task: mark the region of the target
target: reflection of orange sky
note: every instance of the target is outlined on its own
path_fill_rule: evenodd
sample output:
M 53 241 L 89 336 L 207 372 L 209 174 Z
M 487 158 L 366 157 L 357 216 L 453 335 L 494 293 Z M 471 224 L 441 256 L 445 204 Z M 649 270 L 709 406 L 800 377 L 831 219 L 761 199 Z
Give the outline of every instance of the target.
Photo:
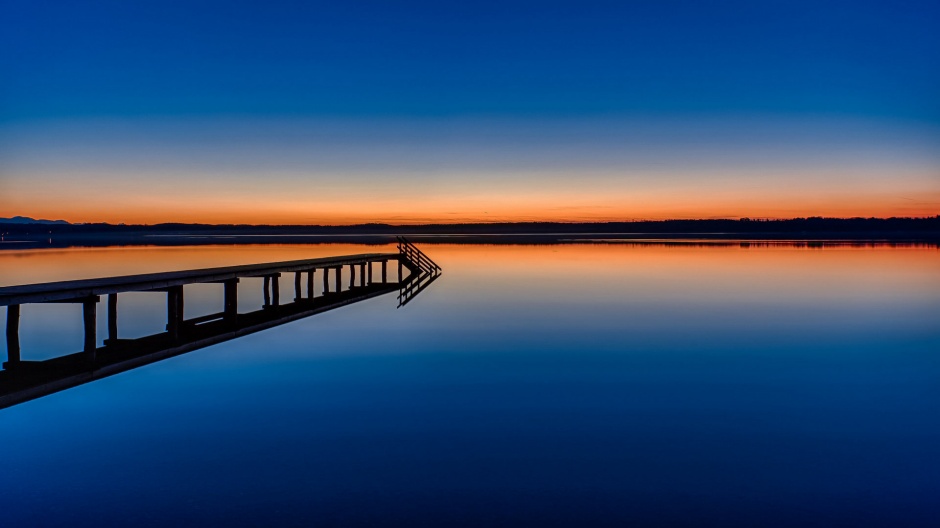
M 739 301 L 743 290 L 758 303 L 769 304 L 795 299 L 815 299 L 839 302 L 856 298 L 863 302 L 876 298 L 893 299 L 906 296 L 934 302 L 940 292 L 940 280 L 936 273 L 940 255 L 936 250 L 919 247 L 866 247 L 834 246 L 818 249 L 781 244 L 741 246 L 737 244 L 669 245 L 643 244 L 498 245 L 420 245 L 442 267 L 451 290 L 468 297 L 476 296 L 505 298 L 506 292 L 536 297 L 543 302 L 561 302 L 587 298 L 593 303 L 632 301 L 671 302 L 680 303 Z
M 725 290 L 740 291 L 743 283 L 757 297 L 769 302 L 795 295 L 831 295 L 833 285 L 839 285 L 839 296 L 863 296 L 875 290 L 888 297 L 901 293 L 935 299 L 940 290 L 936 271 L 940 254 L 935 249 L 832 246 L 820 249 L 773 244 L 767 247 L 711 244 L 706 246 L 646 244 L 494 245 L 423 244 L 418 245 L 444 268 L 447 286 L 463 295 L 487 295 L 505 289 L 553 298 L 583 294 L 582 288 L 591 288 L 591 297 L 596 300 L 624 295 L 681 301 L 694 291 L 714 299 L 723 298 Z M 0 251 L 0 286 L 20 284 L 290 260 L 363 253 L 395 252 L 394 245 L 319 244 L 315 245 L 232 245 L 165 247 L 122 247 Z M 522 282 L 532 282 L 534 287 L 520 287 Z
M 899 302 L 906 307 L 905 320 L 926 329 L 932 323 L 940 293 L 940 278 L 936 275 L 940 254 L 934 247 L 829 247 L 818 249 L 782 246 L 682 246 L 649 244 L 516 246 L 512 245 L 460 245 L 419 243 L 420 248 L 443 267 L 443 275 L 417 300 L 427 316 L 449 318 L 467 328 L 474 328 L 473 318 L 504 317 L 504 313 L 517 313 L 523 319 L 536 313 L 550 325 L 564 325 L 573 309 L 595 314 L 600 323 L 649 311 L 685 317 L 676 328 L 688 328 L 703 320 L 702 311 L 717 308 L 716 314 L 743 312 L 724 309 L 730 305 L 744 306 L 746 311 L 763 314 L 774 329 L 799 333 L 801 324 L 819 324 L 799 317 L 799 311 L 779 320 L 779 307 L 813 305 L 812 314 L 845 314 L 865 312 L 874 320 L 894 314 Z M 30 283 L 362 253 L 394 252 L 394 247 L 341 244 L 314 245 L 263 245 L 111 248 L 0 251 L 0 286 Z M 187 286 L 186 312 L 190 318 L 218 311 L 222 296 L 220 284 Z M 122 295 L 124 310 L 148 306 L 158 314 L 163 306 L 160 296 L 131 293 Z M 240 306 L 261 306 L 261 279 L 246 279 L 239 290 Z M 289 275 L 280 282 L 282 298 L 291 299 L 292 280 Z M 57 312 L 29 306 L 29 320 Z M 397 302 L 393 296 L 385 301 L 390 309 Z M 481 309 L 499 303 L 500 310 Z M 73 306 L 67 320 L 76 320 Z M 511 318 L 495 324 L 515 324 Z M 858 331 L 878 331 L 871 325 Z

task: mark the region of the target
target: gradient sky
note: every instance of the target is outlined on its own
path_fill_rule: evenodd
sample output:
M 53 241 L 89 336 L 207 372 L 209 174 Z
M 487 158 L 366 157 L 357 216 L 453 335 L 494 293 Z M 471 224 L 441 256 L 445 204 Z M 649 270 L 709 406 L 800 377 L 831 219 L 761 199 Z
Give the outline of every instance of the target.
M 342 223 L 377 221 L 394 223 L 525 220 L 618 220 L 672 218 L 834 216 L 919 216 L 940 214 L 940 4 L 933 2 L 569 2 L 367 3 L 345 2 L 58 2 L 0 0 L 0 216 L 23 215 L 83 222 Z

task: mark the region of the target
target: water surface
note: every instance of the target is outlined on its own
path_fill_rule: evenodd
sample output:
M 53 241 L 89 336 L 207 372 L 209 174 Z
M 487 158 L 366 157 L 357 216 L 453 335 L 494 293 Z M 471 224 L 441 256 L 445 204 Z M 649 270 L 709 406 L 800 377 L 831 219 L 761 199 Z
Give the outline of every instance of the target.
M 393 295 L 366 301 L 45 397 L 0 411 L 0 508 L 3 526 L 161 525 L 176 524 L 321 525 L 642 524 L 671 525 L 935 525 L 940 522 L 940 323 L 940 252 L 936 247 L 653 244 L 521 246 L 423 245 L 423 249 L 444 268 L 444 276 L 401 310 Z M 1 285 L 393 250 L 391 246 L 321 245 L 106 248 L 0 252 Z M 81 309 L 74 305 L 24 305 L 21 326 L 22 359 L 39 359 L 76 351 L 81 347 Z M 121 330 L 127 338 L 162 330 L 166 300 L 158 294 L 129 294 L 121 300 Z M 221 285 L 187 286 L 187 318 L 220 309 Z M 239 306 L 248 309 L 262 297 L 248 282 L 240 290 Z

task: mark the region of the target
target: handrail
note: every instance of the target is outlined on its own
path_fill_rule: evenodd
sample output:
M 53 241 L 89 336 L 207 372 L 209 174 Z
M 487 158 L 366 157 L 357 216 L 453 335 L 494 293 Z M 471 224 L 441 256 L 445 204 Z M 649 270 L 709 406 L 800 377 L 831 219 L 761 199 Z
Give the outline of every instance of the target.
M 440 272 L 442 268 L 432 260 L 403 236 L 397 236 L 399 252 L 410 262 L 416 265 L 423 270 L 429 272 Z

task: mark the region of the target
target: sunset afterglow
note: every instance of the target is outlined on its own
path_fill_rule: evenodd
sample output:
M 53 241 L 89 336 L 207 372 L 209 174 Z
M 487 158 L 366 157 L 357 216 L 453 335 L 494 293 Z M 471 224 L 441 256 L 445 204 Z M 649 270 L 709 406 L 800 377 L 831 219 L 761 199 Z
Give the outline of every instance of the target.
M 444 120 L 324 123 L 314 120 L 227 121 L 223 124 L 182 122 L 85 122 L 9 126 L 4 139 L 17 147 L 8 154 L 0 209 L 77 222 L 144 223 L 175 222 L 268 224 L 433 223 L 527 221 L 603 221 L 680 218 L 783 218 L 807 216 L 925 216 L 935 214 L 940 204 L 940 158 L 932 148 L 937 133 L 933 128 L 895 125 L 887 130 L 848 120 L 803 121 L 768 119 L 758 124 L 718 119 L 676 122 L 603 120 L 480 121 Z M 345 130 L 338 138 L 329 133 L 333 127 Z M 203 142 L 201 151 L 191 148 L 195 141 Z
M 534 6 L 497 10 L 429 4 L 415 11 L 376 6 L 361 10 L 335 5 L 299 6 L 268 11 L 250 3 L 228 2 L 223 24 L 212 7 L 58 6 L 53 17 L 30 3 L 7 7 L 4 65 L 7 79 L 0 88 L 0 217 L 17 215 L 82 222 L 137 223 L 344 224 L 377 222 L 399 224 L 524 221 L 608 221 L 646 219 L 934 216 L 940 212 L 940 71 L 936 68 L 940 38 L 929 17 L 885 5 L 738 6 L 722 10 L 704 6 Z M 168 27 L 180 38 L 163 38 Z

